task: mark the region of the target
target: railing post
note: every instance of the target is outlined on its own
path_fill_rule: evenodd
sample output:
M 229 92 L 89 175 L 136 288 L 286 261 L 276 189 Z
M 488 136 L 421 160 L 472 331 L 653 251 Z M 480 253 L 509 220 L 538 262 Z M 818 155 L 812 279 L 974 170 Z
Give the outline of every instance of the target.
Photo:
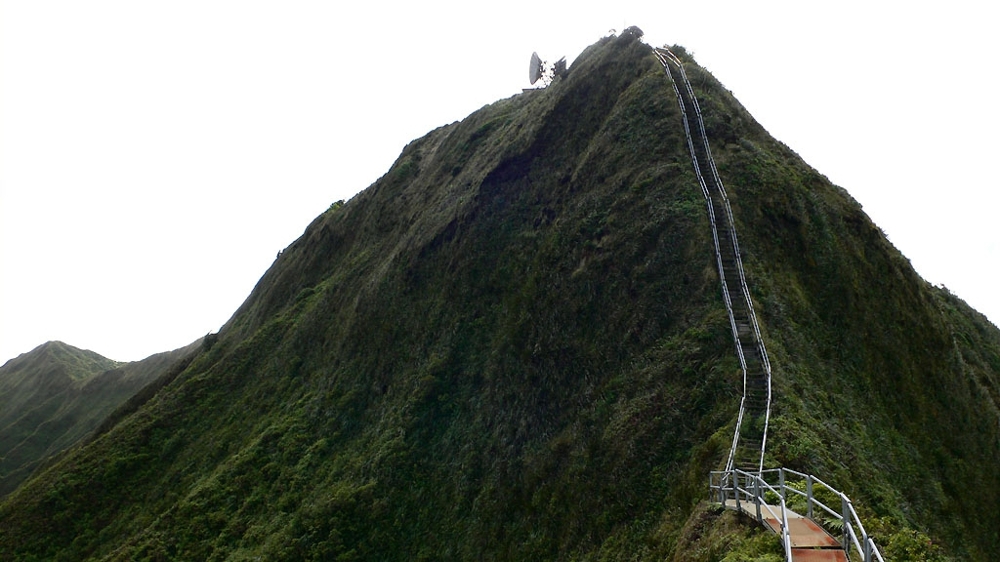
M 720 472 L 719 477 L 719 487 L 718 491 L 717 498 L 723 505 L 725 507 L 727 499 L 726 483 L 728 479 L 726 474 Z
M 739 511 L 740 507 L 740 492 L 737 488 L 739 481 L 736 480 L 736 473 L 731 471 L 726 473 L 726 486 L 732 486 L 733 490 L 733 499 L 736 500 L 736 510 Z M 725 497 L 728 501 L 729 497 L 729 491 L 727 488 Z
M 761 504 L 760 481 L 760 475 L 754 478 L 754 490 L 756 510 L 757 520 L 758 522 L 763 523 Z
M 720 476 L 720 494 L 722 501 L 724 505 L 728 499 L 729 490 L 727 488 L 731 479 L 731 474 L 725 474 Z
M 740 507 L 740 503 L 744 499 L 739 495 L 743 493 L 740 490 L 740 474 L 733 470 L 733 498 L 736 499 L 736 510 L 739 511 Z
M 743 496 L 744 492 L 740 490 L 740 474 L 737 472 L 733 472 L 733 493 L 736 497 L 736 508 L 739 510 L 740 504 L 743 500 Z M 747 485 L 751 484 L 748 481 L 746 484 Z M 748 496 L 747 501 L 751 500 Z
M 790 533 L 788 526 L 787 508 L 783 499 L 781 502 L 781 515 L 782 519 L 781 523 L 782 529 L 782 539 L 786 557 L 786 562 L 792 562 L 791 545 Z
M 811 474 L 806 476 L 807 509 L 807 516 L 809 519 L 813 519 L 813 478 Z
M 732 486 L 734 493 L 734 498 L 738 499 L 737 496 L 733 479 L 733 472 L 727 472 L 723 477 L 724 481 L 721 492 L 722 493 L 723 505 L 729 499 L 728 494 L 729 490 L 725 486 Z M 738 510 L 738 504 L 737 507 Z
M 786 492 L 785 487 L 786 483 L 785 476 L 785 472 L 783 467 L 779 467 L 779 484 L 780 496 L 783 502 L 787 500 Z
M 872 562 L 872 554 L 871 541 L 865 532 L 863 543 L 863 562 Z
M 850 547 L 851 523 L 850 516 L 850 503 L 846 495 L 841 492 L 842 506 L 843 537 L 842 541 L 845 552 L 850 552 Z
M 753 490 L 752 483 L 748 474 L 744 474 L 744 487 L 746 499 L 747 502 L 750 503 L 754 500 L 752 498 Z

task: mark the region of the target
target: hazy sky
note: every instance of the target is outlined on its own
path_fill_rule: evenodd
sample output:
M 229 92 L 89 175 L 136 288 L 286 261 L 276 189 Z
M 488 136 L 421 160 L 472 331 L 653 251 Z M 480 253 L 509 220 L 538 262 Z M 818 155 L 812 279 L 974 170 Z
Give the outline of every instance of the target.
M 638 24 L 650 44 L 682 44 L 738 98 L 765 128 L 852 195 L 927 280 L 947 287 L 999 323 L 998 175 L 990 164 L 1000 155 L 1000 106 L 997 102 L 997 16 L 990 2 L 665 2 L 501 2 L 489 8 L 474 2 L 370 2 L 187 0 L 2 0 L 0 19 L 0 363 L 53 338 L 120 360 L 135 360 L 189 343 L 225 323 L 282 249 L 335 200 L 350 198 L 385 172 L 407 142 L 527 86 L 528 59 L 534 50 L 547 60 L 574 56 L 611 30 Z

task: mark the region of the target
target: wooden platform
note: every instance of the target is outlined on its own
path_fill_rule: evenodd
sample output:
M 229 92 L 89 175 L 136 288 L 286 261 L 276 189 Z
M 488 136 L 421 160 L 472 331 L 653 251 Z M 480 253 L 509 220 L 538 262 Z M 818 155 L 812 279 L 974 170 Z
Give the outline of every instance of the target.
M 847 562 L 847 558 L 840 542 L 817 524 L 813 521 L 790 510 L 786 512 L 793 562 Z M 776 534 L 781 534 L 781 523 L 779 519 L 781 512 L 780 506 L 761 504 L 761 515 L 765 525 Z M 757 518 L 757 508 L 754 503 L 742 501 L 737 504 L 736 500 L 727 500 L 726 507 L 740 511 L 755 519 Z

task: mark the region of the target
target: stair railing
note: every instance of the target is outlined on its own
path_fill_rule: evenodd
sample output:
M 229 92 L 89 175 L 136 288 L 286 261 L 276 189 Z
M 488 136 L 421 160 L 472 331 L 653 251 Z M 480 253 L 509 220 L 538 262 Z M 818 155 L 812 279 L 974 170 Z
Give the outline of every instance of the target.
M 817 508 L 831 517 L 842 528 L 841 539 L 843 550 L 850 554 L 852 546 L 865 562 L 886 562 L 874 541 L 867 533 L 850 499 L 844 494 L 814 476 L 784 468 L 763 470 L 771 401 L 771 368 L 750 295 L 742 262 L 731 206 L 712 155 L 698 102 L 680 59 L 666 48 L 655 48 L 654 52 L 667 73 L 679 103 L 687 142 L 698 181 L 706 199 L 725 304 L 728 312 L 744 380 L 744 395 L 741 400 L 734 438 L 725 470 L 710 472 L 709 485 L 712 499 L 739 511 L 743 502 L 753 505 L 757 521 L 764 524 L 764 511 L 779 523 L 786 561 L 792 561 L 791 539 L 789 533 L 787 499 L 791 493 L 805 498 L 807 517 L 813 519 Z M 741 292 L 745 300 L 754 340 L 766 377 L 767 398 L 758 472 L 749 472 L 735 468 L 734 461 L 746 408 L 747 368 L 725 274 L 712 196 L 699 163 L 689 122 L 689 113 L 671 69 L 671 63 L 675 66 L 690 100 L 702 142 L 706 161 L 723 206 L 734 251 Z M 842 501 L 840 512 L 836 511 L 817 498 L 814 493 L 817 486 Z M 778 483 L 768 482 L 766 475 L 778 476 Z M 788 481 L 802 482 L 800 491 Z M 773 507 L 767 500 L 779 502 Z
M 722 289 L 743 375 L 744 392 L 741 403 L 733 440 L 726 466 L 727 471 L 734 468 L 736 453 L 739 443 L 746 405 L 748 372 L 723 265 L 712 195 L 702 174 L 690 128 L 687 108 L 670 68 L 672 63 L 678 70 L 683 86 L 688 94 L 696 120 L 709 170 L 719 193 L 727 221 L 727 227 L 734 250 L 734 259 L 739 278 L 740 290 L 746 303 L 750 326 L 753 331 L 753 342 L 761 361 L 766 381 L 766 404 L 764 410 L 764 424 L 757 467 L 762 470 L 766 448 L 772 392 L 771 385 L 771 368 L 756 317 L 743 266 L 731 207 L 712 155 L 698 102 L 680 59 L 667 48 L 655 48 L 654 52 L 665 70 L 673 87 L 680 106 L 685 133 L 695 171 L 707 203 L 712 230 L 717 262 L 721 279 Z
M 737 354 L 743 375 L 744 390 L 747 383 L 747 370 L 746 361 L 739 343 L 738 328 L 736 324 L 731 299 L 723 270 L 722 254 L 719 241 L 715 213 L 711 194 L 705 181 L 697 158 L 693 138 L 691 134 L 686 106 L 671 72 L 668 59 L 680 62 L 669 51 L 653 50 L 663 66 L 669 78 L 679 103 L 685 135 L 697 179 L 707 203 L 708 212 L 712 233 L 717 265 L 720 275 L 724 302 L 726 306 L 732 332 L 736 342 Z M 738 444 L 745 408 L 745 395 L 741 400 L 734 437 L 727 462 L 727 469 L 731 469 Z
M 821 515 L 825 514 L 833 524 L 841 529 L 841 540 L 844 551 L 857 553 L 863 562 L 886 562 L 873 538 L 869 536 L 848 496 L 815 476 L 782 467 L 758 472 L 749 472 L 737 469 L 725 471 L 711 471 L 709 479 L 710 499 L 728 508 L 740 511 L 742 503 L 753 504 L 757 521 L 764 524 L 764 511 L 781 523 L 781 535 L 789 561 L 791 545 L 788 530 L 787 502 L 791 494 L 806 499 L 806 517 L 822 524 L 824 518 L 816 518 L 817 512 Z M 828 497 L 839 499 L 841 504 L 839 511 L 828 505 L 816 496 L 816 492 L 825 489 Z

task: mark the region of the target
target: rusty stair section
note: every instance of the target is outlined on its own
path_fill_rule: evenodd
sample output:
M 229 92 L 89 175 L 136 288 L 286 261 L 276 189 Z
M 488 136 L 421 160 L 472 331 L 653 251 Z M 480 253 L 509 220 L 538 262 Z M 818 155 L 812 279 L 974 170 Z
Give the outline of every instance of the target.
M 765 452 L 771 400 L 771 369 L 754 310 L 744 271 L 733 217 L 729 201 L 713 160 L 699 106 L 681 61 L 667 48 L 655 48 L 654 52 L 665 69 L 679 101 L 688 145 L 696 175 L 706 200 L 712 231 L 723 296 L 728 311 L 737 354 L 743 374 L 743 392 L 733 441 L 727 461 L 726 471 L 736 468 L 751 471 L 762 471 Z

